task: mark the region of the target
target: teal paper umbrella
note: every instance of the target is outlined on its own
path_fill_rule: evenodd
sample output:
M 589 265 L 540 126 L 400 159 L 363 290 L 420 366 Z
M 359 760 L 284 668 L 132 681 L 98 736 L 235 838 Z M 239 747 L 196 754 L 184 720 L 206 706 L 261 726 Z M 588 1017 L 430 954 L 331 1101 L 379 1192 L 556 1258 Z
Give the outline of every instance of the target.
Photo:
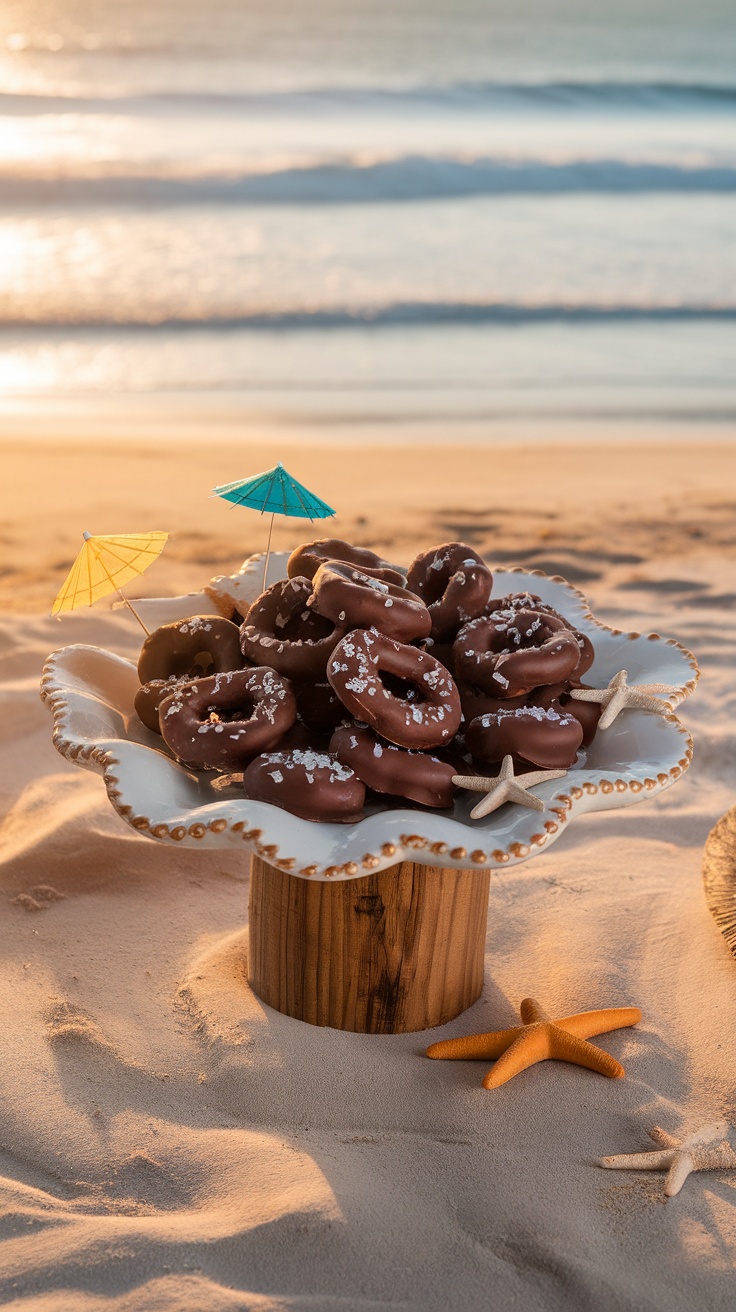
M 257 510 L 262 514 L 270 512 L 271 516 L 264 568 L 263 585 L 265 590 L 274 518 L 277 513 L 288 517 L 307 518 L 312 521 L 333 516 L 336 512 L 328 505 L 291 476 L 280 461 L 274 468 L 246 479 L 215 487 L 212 494 L 220 497 L 234 504 Z

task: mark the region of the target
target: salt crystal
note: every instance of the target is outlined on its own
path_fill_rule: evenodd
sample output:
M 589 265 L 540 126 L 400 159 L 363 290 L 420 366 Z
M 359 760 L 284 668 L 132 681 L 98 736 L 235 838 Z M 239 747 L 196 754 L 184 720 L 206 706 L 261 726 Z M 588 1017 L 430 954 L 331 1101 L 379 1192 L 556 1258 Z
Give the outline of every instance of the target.
M 389 585 L 380 580 L 364 574 L 357 570 L 351 574 L 354 580 L 372 588 L 377 591 L 387 593 L 389 590 Z

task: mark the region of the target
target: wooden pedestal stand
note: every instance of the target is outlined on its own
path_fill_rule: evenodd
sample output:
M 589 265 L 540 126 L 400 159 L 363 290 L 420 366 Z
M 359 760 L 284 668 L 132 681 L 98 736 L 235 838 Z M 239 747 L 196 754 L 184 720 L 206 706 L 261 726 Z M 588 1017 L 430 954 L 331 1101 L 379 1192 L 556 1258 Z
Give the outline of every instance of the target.
M 344 881 L 312 881 L 285 873 L 253 856 L 251 866 L 248 979 L 255 993 L 268 1005 L 292 1017 L 314 1024 L 358 1032 L 387 1034 L 415 1031 L 440 1025 L 459 1014 L 479 997 L 482 988 L 490 871 L 430 867 L 406 862 L 375 874 Z

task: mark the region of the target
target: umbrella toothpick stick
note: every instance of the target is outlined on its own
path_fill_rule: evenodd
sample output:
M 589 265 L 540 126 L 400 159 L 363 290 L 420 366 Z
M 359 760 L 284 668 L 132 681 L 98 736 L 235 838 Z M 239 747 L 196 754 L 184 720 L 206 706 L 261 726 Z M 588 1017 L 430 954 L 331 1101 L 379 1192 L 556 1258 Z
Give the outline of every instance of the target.
M 127 606 L 134 616 L 148 638 L 152 635 L 149 630 L 139 614 L 135 609 L 132 604 L 125 596 L 120 589 L 116 587 L 117 592 L 125 606 Z
M 267 584 L 267 574 L 270 555 L 272 535 L 275 515 L 275 511 L 271 515 L 268 538 L 265 557 L 263 577 L 262 590 L 265 591 Z

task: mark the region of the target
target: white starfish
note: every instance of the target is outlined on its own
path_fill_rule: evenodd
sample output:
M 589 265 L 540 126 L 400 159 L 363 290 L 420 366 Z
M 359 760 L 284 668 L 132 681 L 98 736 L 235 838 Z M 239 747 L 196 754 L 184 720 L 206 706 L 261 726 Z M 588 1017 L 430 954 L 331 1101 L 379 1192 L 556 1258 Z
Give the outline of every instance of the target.
M 661 684 L 643 684 L 630 687 L 627 683 L 627 672 L 621 669 L 610 681 L 606 689 L 573 689 L 570 695 L 576 700 L 601 703 L 602 713 L 597 727 L 602 730 L 607 729 L 615 720 L 620 712 L 626 707 L 645 710 L 664 715 L 670 712 L 670 705 L 653 694 L 659 693 L 671 695 L 679 693 L 679 689 L 671 685 Z
M 566 770 L 542 770 L 526 773 L 518 777 L 514 775 L 513 759 L 511 755 L 506 755 L 503 760 L 498 777 L 465 776 L 453 775 L 453 784 L 473 791 L 486 793 L 485 797 L 474 807 L 469 818 L 478 819 L 497 809 L 507 801 L 513 802 L 538 811 L 545 810 L 545 803 L 539 798 L 531 794 L 527 790 L 549 780 L 561 778 L 566 774 Z
M 649 1133 L 653 1141 L 661 1146 L 661 1150 L 605 1157 L 599 1160 L 599 1166 L 611 1169 L 651 1170 L 667 1169 L 664 1192 L 667 1197 L 677 1195 L 691 1172 L 703 1170 L 736 1170 L 736 1153 L 724 1137 L 728 1132 L 729 1126 L 727 1121 L 718 1121 L 708 1125 L 681 1142 L 656 1125 Z

